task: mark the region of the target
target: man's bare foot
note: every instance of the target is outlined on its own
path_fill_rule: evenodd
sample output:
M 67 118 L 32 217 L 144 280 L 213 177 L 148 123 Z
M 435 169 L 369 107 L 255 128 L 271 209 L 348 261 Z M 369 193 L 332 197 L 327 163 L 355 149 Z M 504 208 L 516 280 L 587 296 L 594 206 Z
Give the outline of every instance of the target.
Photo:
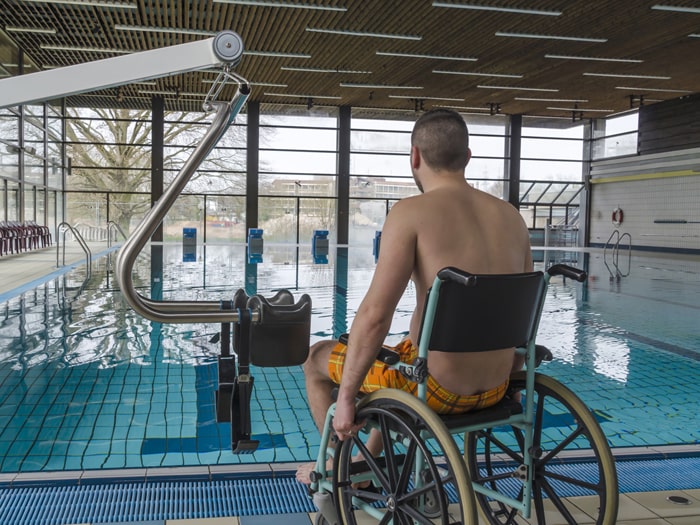
M 296 477 L 297 481 L 306 485 L 310 485 L 312 482 L 311 477 L 311 473 L 315 471 L 316 467 L 316 462 L 304 464 L 299 466 L 296 473 Z

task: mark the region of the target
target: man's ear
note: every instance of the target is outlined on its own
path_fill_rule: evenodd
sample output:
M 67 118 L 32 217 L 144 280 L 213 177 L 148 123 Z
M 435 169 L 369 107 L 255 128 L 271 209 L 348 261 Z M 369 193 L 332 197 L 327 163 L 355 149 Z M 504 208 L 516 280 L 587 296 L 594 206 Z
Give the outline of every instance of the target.
M 411 168 L 415 170 L 419 168 L 421 164 L 421 158 L 420 151 L 417 146 L 411 146 L 411 153 L 410 157 L 411 163 Z
M 471 149 L 469 147 L 467 150 L 467 165 L 471 159 L 472 155 Z

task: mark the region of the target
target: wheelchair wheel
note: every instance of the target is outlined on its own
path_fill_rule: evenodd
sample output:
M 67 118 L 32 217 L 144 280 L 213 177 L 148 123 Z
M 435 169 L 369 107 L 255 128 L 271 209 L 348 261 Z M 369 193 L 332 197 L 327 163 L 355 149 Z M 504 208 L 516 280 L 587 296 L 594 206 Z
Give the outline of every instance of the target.
M 340 442 L 334 456 L 333 483 L 338 515 L 343 523 L 354 525 L 373 519 L 381 523 L 408 524 L 420 523 L 451 524 L 477 523 L 476 506 L 466 467 L 460 452 L 448 430 L 438 416 L 423 402 L 408 393 L 391 389 L 383 389 L 368 395 L 359 402 L 356 417 L 381 433 L 384 454 L 375 458 L 366 448 L 360 435 Z
M 527 523 L 513 507 L 482 494 L 475 493 L 481 512 L 489 523 L 494 525 L 563 523 L 574 524 L 581 522 L 590 523 L 590 518 L 582 509 L 594 516 L 596 525 L 612 525 L 616 522 L 618 505 L 618 486 L 615 465 L 607 440 L 593 414 L 574 393 L 557 381 L 545 375 L 536 374 L 535 385 L 533 446 L 534 477 L 532 491 L 533 496 L 531 518 Z M 472 480 L 488 488 L 521 500 L 524 483 L 518 479 L 524 474 L 523 459 L 524 435 L 523 430 L 515 427 L 502 427 L 468 433 L 465 443 L 465 456 Z M 511 389 L 525 395 L 525 372 L 519 372 L 511 377 Z M 581 508 L 563 499 L 572 496 L 588 496 L 581 499 Z M 479 462 L 479 455 L 483 455 L 483 461 Z

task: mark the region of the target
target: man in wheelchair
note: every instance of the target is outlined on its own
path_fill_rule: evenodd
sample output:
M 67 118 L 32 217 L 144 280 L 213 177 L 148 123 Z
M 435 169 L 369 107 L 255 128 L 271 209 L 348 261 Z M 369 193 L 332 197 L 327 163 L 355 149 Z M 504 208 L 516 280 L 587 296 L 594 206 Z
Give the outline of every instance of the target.
M 367 393 L 384 388 L 395 388 L 415 394 L 418 386 L 401 372 L 376 359 L 391 325 L 394 311 L 410 279 L 414 283 L 417 301 L 412 317 L 408 337 L 395 348 L 403 362 L 412 363 L 417 354 L 417 342 L 426 294 L 440 269 L 454 267 L 475 274 L 509 274 L 533 271 L 528 230 L 519 212 L 510 204 L 473 187 L 465 180 L 465 169 L 471 156 L 467 126 L 459 114 L 446 108 L 425 112 L 416 122 L 411 137 L 410 161 L 412 173 L 421 194 L 401 200 L 392 207 L 383 227 L 381 249 L 372 281 L 354 319 L 347 344 L 336 341 L 322 341 L 313 345 L 304 367 L 309 404 L 316 424 L 323 433 L 327 411 L 334 401 L 333 390 L 338 388 L 333 424 L 336 436 L 341 441 L 358 433 L 365 423 L 355 418 L 355 403 L 359 392 Z M 489 352 L 429 352 L 426 403 L 439 414 L 456 414 L 492 406 L 505 396 L 511 371 L 522 368 L 523 361 L 511 347 Z M 308 485 L 314 467 L 313 463 L 299 468 L 296 479 Z M 381 441 L 373 432 L 366 445 L 375 454 L 381 453 Z

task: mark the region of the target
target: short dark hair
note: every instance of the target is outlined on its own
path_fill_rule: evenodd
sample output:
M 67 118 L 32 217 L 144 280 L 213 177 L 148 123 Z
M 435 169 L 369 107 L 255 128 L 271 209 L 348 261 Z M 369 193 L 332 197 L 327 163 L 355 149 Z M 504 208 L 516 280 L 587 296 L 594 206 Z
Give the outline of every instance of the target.
M 411 144 L 418 147 L 425 162 L 433 169 L 443 169 L 453 171 L 464 169 L 468 161 L 469 134 L 466 123 L 459 113 L 450 109 L 438 108 L 425 112 L 415 123 L 411 137 Z

